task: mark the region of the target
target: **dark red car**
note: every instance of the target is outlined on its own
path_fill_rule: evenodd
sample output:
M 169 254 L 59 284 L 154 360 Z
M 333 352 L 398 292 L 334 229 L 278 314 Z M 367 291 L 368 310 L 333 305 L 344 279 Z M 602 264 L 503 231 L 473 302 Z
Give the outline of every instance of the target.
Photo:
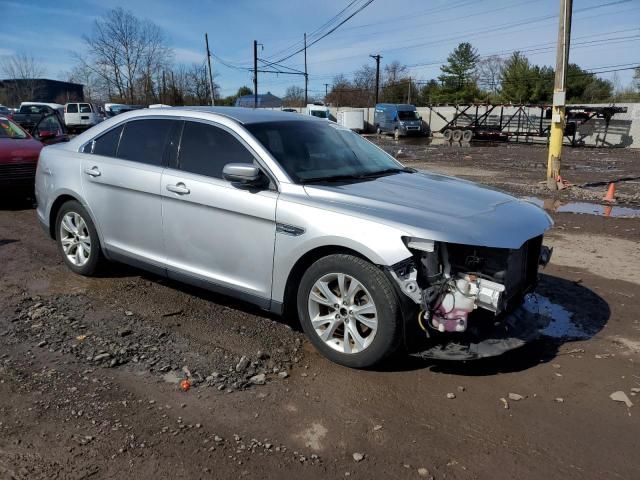
M 30 193 L 34 187 L 35 175 L 39 153 L 45 145 L 69 140 L 62 123 L 56 116 L 52 115 L 42 118 L 30 133 L 8 118 L 0 116 L 0 193 Z

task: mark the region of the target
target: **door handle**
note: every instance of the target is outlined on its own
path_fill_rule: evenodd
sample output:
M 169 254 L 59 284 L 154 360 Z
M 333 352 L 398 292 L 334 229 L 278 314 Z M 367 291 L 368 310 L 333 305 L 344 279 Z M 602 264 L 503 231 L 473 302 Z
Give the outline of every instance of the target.
M 184 183 L 180 182 L 175 185 L 167 185 L 166 188 L 168 191 L 182 195 L 190 193 L 190 189 L 187 188 Z
M 85 174 L 86 174 L 93 177 L 97 177 L 101 175 L 101 173 L 98 167 L 97 166 L 93 166 L 93 167 L 89 169 L 85 169 Z

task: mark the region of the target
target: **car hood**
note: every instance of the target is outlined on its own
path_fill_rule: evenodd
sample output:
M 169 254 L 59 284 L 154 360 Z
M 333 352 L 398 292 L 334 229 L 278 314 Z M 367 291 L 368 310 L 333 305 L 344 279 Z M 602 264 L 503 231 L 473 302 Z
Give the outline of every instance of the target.
M 539 207 L 496 190 L 444 175 L 417 172 L 395 174 L 363 181 L 304 186 L 309 197 L 333 208 L 393 225 L 410 235 L 440 241 L 503 248 L 519 248 L 526 240 L 544 233 L 552 224 L 550 217 Z
M 0 164 L 16 163 L 33 162 L 37 161 L 40 150 L 43 148 L 43 144 L 37 140 L 30 138 L 20 139 L 0 138 Z

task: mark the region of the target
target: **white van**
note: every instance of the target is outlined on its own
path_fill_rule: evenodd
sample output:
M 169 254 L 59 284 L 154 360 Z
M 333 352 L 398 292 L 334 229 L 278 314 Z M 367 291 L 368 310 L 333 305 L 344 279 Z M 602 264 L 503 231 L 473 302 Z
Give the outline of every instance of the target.
M 330 112 L 328 107 L 320 103 L 316 103 L 312 104 L 308 104 L 306 108 L 306 114 L 312 116 L 329 120 L 330 118 Z
M 78 102 L 76 103 L 67 103 L 65 106 L 64 120 L 67 127 L 74 130 L 85 129 L 97 124 L 102 121 L 102 117 L 96 107 L 90 103 L 82 102 Z

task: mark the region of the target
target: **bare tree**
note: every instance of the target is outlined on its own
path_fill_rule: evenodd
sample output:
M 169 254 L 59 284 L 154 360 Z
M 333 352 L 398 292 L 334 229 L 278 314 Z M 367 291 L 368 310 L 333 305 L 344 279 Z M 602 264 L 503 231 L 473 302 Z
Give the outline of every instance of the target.
M 0 58 L 0 71 L 3 77 L 8 80 L 19 80 L 19 82 L 5 82 L 5 90 L 6 102 L 10 104 L 17 104 L 21 101 L 34 100 L 40 87 L 40 80 L 45 74 L 45 69 L 32 55 L 21 53 L 11 56 L 5 56 Z
M 477 72 L 478 82 L 494 94 L 497 94 L 500 90 L 500 82 L 505 63 L 505 60 L 495 54 L 479 61 L 477 67 Z
M 101 102 L 109 100 L 104 94 L 104 82 L 102 82 L 102 78 L 92 69 L 82 64 L 78 64 L 69 72 L 63 75 L 69 82 L 82 84 L 85 100 L 89 102 Z
M 287 88 L 285 94 L 283 98 L 283 105 L 289 107 L 304 107 L 304 89 L 298 86 L 293 85 Z
M 120 8 L 115 8 L 94 22 L 92 34 L 83 38 L 89 54 L 85 57 L 78 57 L 79 63 L 101 77 L 105 84 L 110 96 L 116 96 L 131 103 L 155 96 L 154 75 L 171 64 L 172 50 L 167 46 L 164 34 L 158 26 L 147 20 L 140 20 L 130 12 Z

